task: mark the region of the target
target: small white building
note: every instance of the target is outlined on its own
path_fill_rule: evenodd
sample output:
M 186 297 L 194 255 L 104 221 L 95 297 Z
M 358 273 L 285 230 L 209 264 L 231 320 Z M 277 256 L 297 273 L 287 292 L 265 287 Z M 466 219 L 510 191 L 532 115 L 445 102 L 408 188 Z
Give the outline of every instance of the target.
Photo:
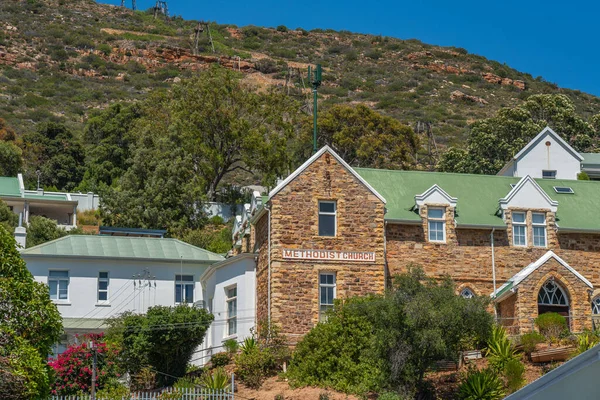
M 255 274 L 255 253 L 243 253 L 212 265 L 208 268 L 200 278 L 207 309 L 213 314 L 215 319 L 208 332 L 199 355 L 203 363 L 209 361 L 211 355 L 224 351 L 223 344 L 226 340 L 231 339 L 241 342 L 252 335 L 251 329 L 255 326 L 256 283 Z
M 21 254 L 34 278 L 49 285 L 50 295 L 63 318 L 67 343 L 76 333 L 102 332 L 106 327 L 105 320 L 127 311 L 143 313 L 150 307 L 158 305 L 169 306 L 186 303 L 202 306 L 205 302 L 200 278 L 212 264 L 224 261 L 222 256 L 174 239 L 94 235 L 69 235 L 62 238 L 23 250 Z
M 600 153 L 579 153 L 557 133 L 547 126 L 510 160 L 497 174 L 501 176 L 520 177 L 530 176 L 534 178 L 553 179 L 565 179 L 576 180 L 580 172 L 586 172 L 591 180 L 600 180 Z

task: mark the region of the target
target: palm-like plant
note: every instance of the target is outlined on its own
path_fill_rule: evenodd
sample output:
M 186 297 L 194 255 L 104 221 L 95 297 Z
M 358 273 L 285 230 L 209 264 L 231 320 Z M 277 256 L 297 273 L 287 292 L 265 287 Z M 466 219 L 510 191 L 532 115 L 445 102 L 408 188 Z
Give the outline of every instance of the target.
M 476 370 L 471 370 L 459 388 L 459 398 L 462 400 L 495 400 L 503 398 L 504 394 L 504 390 L 503 383 L 497 373 L 490 369 L 485 369 L 480 371 Z
M 486 356 L 489 358 L 490 365 L 497 371 L 503 371 L 506 365 L 509 361 L 517 359 L 516 354 L 516 350 L 511 342 L 506 335 L 504 328 L 500 326 L 493 327 L 491 338 L 487 342 Z
M 225 371 L 221 368 L 216 368 L 212 373 L 208 372 L 202 375 L 200 379 L 200 384 L 204 387 L 214 390 L 228 390 L 230 387 L 230 381 L 229 377 Z
M 242 353 L 246 355 L 257 349 L 258 345 L 257 340 L 253 337 L 247 337 L 246 339 L 245 337 L 243 344 L 241 345 L 241 349 Z

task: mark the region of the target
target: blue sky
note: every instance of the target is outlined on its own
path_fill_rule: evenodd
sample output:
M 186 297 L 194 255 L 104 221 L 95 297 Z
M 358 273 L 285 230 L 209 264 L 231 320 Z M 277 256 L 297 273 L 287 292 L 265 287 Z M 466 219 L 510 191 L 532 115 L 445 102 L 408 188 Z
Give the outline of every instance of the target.
M 535 77 L 540 75 L 562 87 L 577 89 L 600 96 L 600 80 L 597 70 L 600 60 L 598 48 L 600 32 L 597 28 L 597 15 L 600 10 L 600 3 L 577 1 L 561 2 L 550 0 L 544 2 L 527 0 L 498 2 L 464 1 L 357 1 L 353 0 L 305 1 L 284 1 L 264 0 L 260 1 L 218 0 L 167 0 L 170 13 L 189 19 L 201 19 L 242 26 L 250 24 L 271 27 L 284 24 L 290 28 L 301 27 L 305 29 L 324 28 L 385 35 L 404 39 L 415 38 L 429 44 L 462 47 L 469 51 L 506 64 L 518 70 L 529 73 Z M 137 0 L 137 9 L 145 9 L 154 5 L 156 0 Z M 108 4 L 120 4 L 120 0 L 97 0 Z M 126 0 L 126 5 L 131 6 L 131 0 Z

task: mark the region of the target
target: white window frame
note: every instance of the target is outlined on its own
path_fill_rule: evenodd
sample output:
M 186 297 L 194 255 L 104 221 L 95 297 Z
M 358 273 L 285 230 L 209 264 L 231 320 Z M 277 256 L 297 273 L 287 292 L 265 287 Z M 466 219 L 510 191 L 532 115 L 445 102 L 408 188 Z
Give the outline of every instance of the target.
M 318 217 L 319 215 L 317 227 L 319 236 L 328 237 L 337 237 L 337 201 L 327 200 L 319 200 L 318 203 Z M 321 235 L 320 228 L 320 215 L 329 216 L 334 216 L 334 235 Z M 329 212 L 321 211 L 321 204 L 333 204 L 334 208 L 334 212 Z
M 459 294 L 462 297 L 466 299 L 470 299 L 474 297 L 475 295 L 474 291 L 469 287 L 466 287 L 462 288 Z
M 226 324 L 225 337 L 229 337 L 237 335 L 237 309 L 238 311 L 237 302 L 238 295 L 237 290 L 237 285 L 233 285 L 225 288 L 225 294 L 226 320 Z M 234 303 L 234 315 L 230 315 L 230 304 Z M 230 290 L 236 289 L 235 296 L 230 296 Z M 232 330 L 232 321 L 235 328 Z
M 592 307 L 592 315 L 600 315 L 600 296 L 597 296 L 593 298 L 591 303 Z
M 324 271 L 319 273 L 318 281 L 319 287 L 318 295 L 319 297 L 318 301 L 319 303 L 319 320 L 324 321 L 326 317 L 326 312 L 333 308 L 335 299 L 337 298 L 337 277 L 335 272 Z M 326 289 L 328 288 L 333 288 L 333 298 L 331 303 L 324 303 L 320 300 L 322 299 L 321 293 L 322 289 Z M 325 283 L 321 283 L 321 276 L 333 276 L 333 284 Z M 323 307 L 327 307 L 324 310 Z
M 109 296 L 110 280 L 110 275 L 108 271 L 99 271 L 98 274 L 97 295 L 97 302 L 100 303 L 108 303 L 110 298 Z M 106 289 L 100 289 L 100 282 L 107 282 Z M 106 294 L 106 299 L 101 301 L 100 297 L 100 293 L 104 293 L 105 292 Z M 105 274 L 104 273 L 106 274 L 106 278 L 101 277 L 100 273 L 101 274 Z
M 190 274 L 176 274 L 175 279 L 174 296 L 175 304 L 193 304 L 195 300 L 195 284 L 194 275 Z M 185 301 L 187 292 L 187 289 L 184 289 L 188 286 L 191 286 L 192 294 L 192 301 L 188 303 Z M 181 285 L 181 302 L 177 302 L 177 286 Z M 191 277 L 191 280 L 183 280 L 183 277 Z M 180 278 L 178 281 L 178 276 Z
M 532 235 L 533 245 L 536 247 L 547 247 L 547 233 L 546 214 L 544 213 L 535 212 L 533 213 L 532 214 Z M 544 244 L 542 245 L 536 245 L 536 237 L 535 232 L 536 228 L 543 228 L 544 235 L 543 240 L 544 238 Z M 534 215 L 541 215 L 545 218 L 543 223 L 535 223 L 534 220 Z
M 435 243 L 446 243 L 446 209 L 443 207 L 428 207 L 427 211 L 428 241 Z M 432 239 L 431 236 L 432 229 L 431 228 L 432 223 L 438 224 L 441 223 L 442 225 L 442 240 L 436 239 Z M 428 214 L 433 210 L 438 210 L 442 211 L 442 217 L 440 218 L 432 217 Z
M 57 285 L 56 298 L 52 298 L 52 294 L 49 293 L 51 300 L 55 302 L 69 302 L 69 300 L 70 272 L 69 270 L 61 270 L 57 269 L 55 270 L 49 270 L 48 275 L 48 285 L 50 289 L 51 282 L 57 281 Z M 60 298 L 60 294 L 61 282 L 65 282 L 66 280 L 66 285 L 67 297 L 63 299 Z M 66 272 L 68 277 L 51 277 L 51 272 Z
M 528 242 L 527 233 L 527 213 L 523 211 L 517 211 L 512 213 L 511 217 L 512 223 L 513 228 L 512 233 L 513 238 L 512 239 L 513 246 L 522 247 L 526 247 Z M 523 227 L 524 244 L 517 244 L 516 239 L 517 235 L 515 233 L 516 230 L 515 227 Z M 524 217 L 522 222 L 515 222 L 514 214 L 522 214 Z

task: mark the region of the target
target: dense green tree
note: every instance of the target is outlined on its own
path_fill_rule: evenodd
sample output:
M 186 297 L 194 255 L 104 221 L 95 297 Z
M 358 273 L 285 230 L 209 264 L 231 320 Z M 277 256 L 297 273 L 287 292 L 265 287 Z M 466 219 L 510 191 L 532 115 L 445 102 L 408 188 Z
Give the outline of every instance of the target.
M 353 166 L 392 169 L 409 169 L 415 164 L 414 156 L 419 148 L 419 141 L 417 136 L 411 128 L 388 116 L 384 116 L 373 110 L 363 105 L 352 106 L 344 105 L 335 105 L 319 115 L 318 124 L 318 146 L 329 145 L 347 162 Z M 312 119 L 304 130 L 304 147 L 312 149 Z M 304 152 L 303 157 L 309 156 Z
M 0 200 L 0 224 L 9 232 L 14 232 L 14 228 L 18 225 L 18 219 L 19 219 L 18 215 L 12 212 L 8 206 L 4 201 Z
M 173 307 L 157 306 L 149 308 L 146 314 L 125 313 L 118 317 L 109 320 L 108 340 L 120 345 L 120 363 L 122 367 L 133 375 L 145 366 L 151 366 L 157 374 L 157 381 L 160 386 L 171 385 L 178 378 L 184 376 L 188 364 L 197 346 L 201 344 L 208 328 L 215 317 L 204 309 L 183 305 Z
M 53 344 L 57 342 L 62 331 L 61 317 L 56 307 L 50 299 L 47 285 L 35 281 L 26 266 L 17 249 L 13 235 L 2 226 L 0 226 L 0 300 L 0 319 L 2 323 L 0 329 L 0 362 L 5 362 L 11 368 L 11 374 L 18 376 L 15 381 L 22 382 L 26 390 L 23 398 L 42 398 L 47 395 L 48 387 L 48 368 L 45 362 Z
M 438 166 L 441 171 L 452 172 L 462 172 L 486 174 L 495 174 L 521 149 L 546 126 L 550 126 L 553 130 L 559 134 L 577 150 L 582 152 L 595 150 L 597 145 L 597 133 L 593 125 L 597 119 L 592 119 L 592 124 L 585 121 L 582 117 L 578 115 L 572 102 L 567 96 L 559 94 L 555 95 L 545 94 L 531 96 L 521 105 L 511 108 L 502 108 L 494 117 L 477 121 L 471 125 L 466 152 L 451 148 L 442 157 Z
M 12 142 L 0 141 L 0 176 L 15 176 L 22 171 L 23 164 L 22 155 L 22 150 Z
M 438 281 L 427 277 L 417 268 L 394 278 L 393 286 L 385 295 L 350 299 L 344 303 L 338 302 L 326 321 L 319 324 L 305 336 L 298 345 L 289 369 L 289 378 L 293 385 L 323 385 L 360 394 L 387 389 L 410 392 L 420 388 L 425 371 L 439 360 L 455 358 L 459 351 L 486 339 L 491 331 L 492 317 L 486 310 L 488 299 L 480 298 L 465 299 L 456 294 L 455 285 L 449 280 Z
M 115 104 L 90 118 L 86 124 L 84 131 L 84 141 L 86 149 L 86 169 L 83 181 L 79 189 L 97 192 L 100 186 L 104 185 L 111 186 L 125 173 L 130 156 L 130 147 L 133 141 L 132 133 L 135 123 L 141 116 L 141 107 L 136 103 L 131 105 Z
M 31 216 L 29 220 L 29 224 L 27 228 L 26 247 L 32 247 L 49 241 L 54 240 L 67 235 L 69 233 L 64 229 L 58 227 L 56 221 L 40 216 Z
M 84 149 L 79 139 L 64 125 L 50 122 L 41 125 L 37 131 L 23 135 L 24 156 L 27 167 L 24 176 L 27 182 L 32 186 L 37 179 L 36 171 L 40 170 L 40 182 L 43 187 L 55 187 L 61 190 L 72 190 L 78 185 L 83 177 L 84 169 Z

